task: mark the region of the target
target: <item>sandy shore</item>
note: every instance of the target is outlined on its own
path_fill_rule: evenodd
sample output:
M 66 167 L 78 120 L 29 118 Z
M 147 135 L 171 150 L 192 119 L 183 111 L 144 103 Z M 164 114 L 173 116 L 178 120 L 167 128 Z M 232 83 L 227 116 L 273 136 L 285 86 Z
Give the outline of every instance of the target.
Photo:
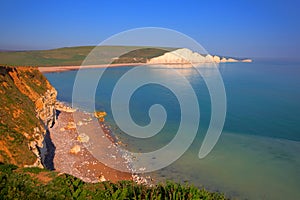
M 201 67 L 199 66 L 207 67 L 207 64 L 213 64 L 209 62 L 205 63 L 201 62 L 202 63 L 192 63 L 194 64 L 188 63 L 137 63 L 109 64 L 96 65 L 78 66 L 63 66 L 43 67 L 38 67 L 39 71 L 43 73 L 61 72 L 65 71 L 69 71 L 81 69 L 85 69 L 102 68 L 106 68 L 130 66 L 143 66 L 147 65 L 154 66 L 161 66 L 173 68 L 184 68 Z M 241 61 L 244 62 L 248 62 L 246 61 Z
M 78 66 L 62 66 L 44 67 L 38 67 L 39 71 L 43 73 L 59 72 L 75 70 L 82 69 L 100 68 L 113 67 L 130 66 L 136 66 L 147 65 L 147 63 L 125 63 L 121 64 L 110 64 L 96 65 Z
M 115 182 L 121 180 L 133 180 L 131 173 L 122 172 L 109 167 L 101 162 L 93 156 L 87 148 L 84 142 L 88 142 L 78 137 L 78 127 L 83 130 L 97 120 L 92 118 L 92 114 L 76 111 L 78 116 L 83 120 L 76 124 L 74 122 L 73 113 L 61 112 L 59 114 L 56 122 L 52 128 L 50 128 L 50 136 L 54 149 L 53 154 L 53 169 L 59 172 L 70 174 L 81 179 L 86 182 L 110 181 Z M 114 149 L 106 145 L 113 145 L 112 141 L 111 144 L 101 145 L 101 149 L 98 149 L 102 155 L 113 159 L 114 163 L 126 167 L 126 160 Z M 97 130 L 99 138 L 105 137 L 105 131 L 101 131 L 101 127 L 93 127 Z
M 62 66 L 44 67 L 38 67 L 39 71 L 43 73 L 61 72 L 65 71 L 69 71 L 81 69 L 85 69 L 102 68 L 122 67 L 129 66 L 143 66 L 148 65 L 155 66 L 159 65 L 160 66 L 162 65 L 166 67 L 177 68 L 189 68 L 193 67 L 192 64 L 188 63 L 145 63 L 124 63 L 122 64 L 111 64 L 105 65 L 107 64 L 100 65 L 96 65 L 78 66 Z M 208 63 L 198 63 L 200 67 L 200 65 L 201 65 L 210 64 Z

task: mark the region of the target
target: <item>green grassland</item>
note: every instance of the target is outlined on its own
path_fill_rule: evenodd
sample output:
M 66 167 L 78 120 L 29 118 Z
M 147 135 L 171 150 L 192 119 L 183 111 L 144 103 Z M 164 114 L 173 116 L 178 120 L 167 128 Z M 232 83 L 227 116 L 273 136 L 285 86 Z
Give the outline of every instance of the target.
M 168 52 L 174 49 L 167 49 L 167 50 L 159 48 L 141 48 L 143 49 L 139 49 L 131 51 L 120 56 L 112 62 L 115 63 L 146 63 L 147 61 L 147 59 L 151 59 L 151 58 L 163 55 L 163 54 Z
M 64 66 L 81 65 L 84 60 L 89 53 L 96 47 L 94 46 L 82 46 L 78 47 L 68 47 L 49 50 L 22 51 L 4 51 L 0 52 L 0 65 L 23 66 Z M 91 61 L 86 64 L 107 64 L 113 61 L 116 63 L 125 63 L 141 61 L 144 62 L 146 58 L 150 58 L 161 55 L 166 51 L 159 48 L 149 47 L 123 46 L 98 46 L 96 51 L 94 51 L 95 57 L 95 61 Z M 172 50 L 175 48 L 164 48 L 163 49 Z M 123 58 L 118 60 L 113 60 L 118 57 Z M 133 53 L 126 54 L 132 51 Z M 137 49 L 141 50 L 133 51 Z
M 2 164 L 0 162 L 0 199 L 123 199 L 154 199 L 172 199 L 177 200 L 198 199 L 209 200 L 226 199 L 223 194 L 208 191 L 204 189 L 199 189 L 193 186 L 177 184 L 176 183 L 168 182 L 154 186 L 138 185 L 131 181 L 121 181 L 117 183 L 106 182 L 91 184 L 93 183 L 86 183 L 77 178 L 70 175 L 62 174 L 60 175 L 56 172 L 46 170 L 37 168 L 18 168 L 14 165 Z

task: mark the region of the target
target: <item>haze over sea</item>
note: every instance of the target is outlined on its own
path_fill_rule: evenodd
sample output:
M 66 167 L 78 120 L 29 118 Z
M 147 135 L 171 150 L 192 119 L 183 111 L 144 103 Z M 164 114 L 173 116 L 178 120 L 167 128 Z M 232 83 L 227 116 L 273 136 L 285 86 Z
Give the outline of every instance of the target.
M 263 62 L 243 63 L 232 63 L 220 64 L 219 69 L 224 82 L 227 98 L 227 114 L 224 128 L 220 139 L 211 153 L 203 159 L 198 159 L 198 152 L 210 121 L 210 98 L 204 81 L 194 68 L 182 68 L 176 69 L 185 76 L 192 86 L 198 97 L 201 116 L 198 133 L 193 143 L 185 154 L 173 164 L 152 174 L 156 179 L 161 180 L 169 179 L 177 181 L 186 181 L 198 186 L 204 186 L 212 190 L 217 190 L 224 193 L 230 197 L 236 197 L 240 199 L 300 199 L 300 117 L 300 63 L 267 61 Z M 149 84 L 138 89 L 131 98 L 130 105 L 130 112 L 134 121 L 140 125 L 147 125 L 150 119 L 148 113 L 150 106 L 154 104 L 162 104 L 169 115 L 165 126 L 157 136 L 146 139 L 138 139 L 128 136 L 117 128 L 111 113 L 110 102 L 112 90 L 120 77 L 133 67 L 108 68 L 99 83 L 99 88 L 96 94 L 96 107 L 100 110 L 104 110 L 108 113 L 107 122 L 111 125 L 115 135 L 124 143 L 128 145 L 129 150 L 139 152 L 145 152 L 157 149 L 168 143 L 175 136 L 180 120 L 180 108 L 177 100 L 170 90 L 159 85 Z M 58 100 L 72 103 L 72 93 L 76 70 L 58 73 L 50 73 L 46 75 L 50 82 L 58 91 Z M 162 66 L 158 68 L 149 67 L 149 76 L 159 76 L 177 84 L 181 83 L 168 74 L 169 69 Z M 204 68 L 203 73 L 209 78 L 213 78 L 212 68 Z M 88 69 L 88 73 L 95 74 L 100 69 Z M 80 106 L 84 109 L 85 101 L 91 101 L 86 98 Z M 183 84 L 182 91 L 184 96 L 185 87 Z

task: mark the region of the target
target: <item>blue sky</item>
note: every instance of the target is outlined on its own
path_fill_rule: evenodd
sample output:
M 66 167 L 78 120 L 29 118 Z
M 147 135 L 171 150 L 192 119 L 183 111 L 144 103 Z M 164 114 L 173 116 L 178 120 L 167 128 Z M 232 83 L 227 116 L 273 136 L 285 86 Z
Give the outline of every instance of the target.
M 71 1 L 7 0 L 1 0 L 0 5 L 0 49 L 14 50 L 47 49 L 69 46 L 90 45 L 96 45 L 105 39 L 119 32 L 134 28 L 151 26 L 169 28 L 183 33 L 195 39 L 211 53 L 215 54 L 245 57 L 272 57 L 299 58 L 300 46 L 300 15 L 299 11 L 300 1 L 294 0 L 261 0 L 203 1 L 199 0 L 173 1 L 154 0 L 150 1 L 135 0 L 121 1 Z

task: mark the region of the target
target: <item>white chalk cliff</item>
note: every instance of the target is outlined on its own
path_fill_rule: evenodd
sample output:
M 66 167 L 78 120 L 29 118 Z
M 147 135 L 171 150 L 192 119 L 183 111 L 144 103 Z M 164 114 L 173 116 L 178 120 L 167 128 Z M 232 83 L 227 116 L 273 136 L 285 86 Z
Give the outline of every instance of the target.
M 205 55 L 202 55 L 196 52 L 194 52 L 189 49 L 185 48 L 181 48 L 170 52 L 168 52 L 160 56 L 152 58 L 147 61 L 148 64 L 187 64 L 194 63 L 192 64 L 205 63 L 214 63 L 235 62 L 250 62 L 253 60 L 249 59 L 243 60 L 238 60 L 231 58 L 220 57 L 215 55 L 215 56 L 209 54 Z

